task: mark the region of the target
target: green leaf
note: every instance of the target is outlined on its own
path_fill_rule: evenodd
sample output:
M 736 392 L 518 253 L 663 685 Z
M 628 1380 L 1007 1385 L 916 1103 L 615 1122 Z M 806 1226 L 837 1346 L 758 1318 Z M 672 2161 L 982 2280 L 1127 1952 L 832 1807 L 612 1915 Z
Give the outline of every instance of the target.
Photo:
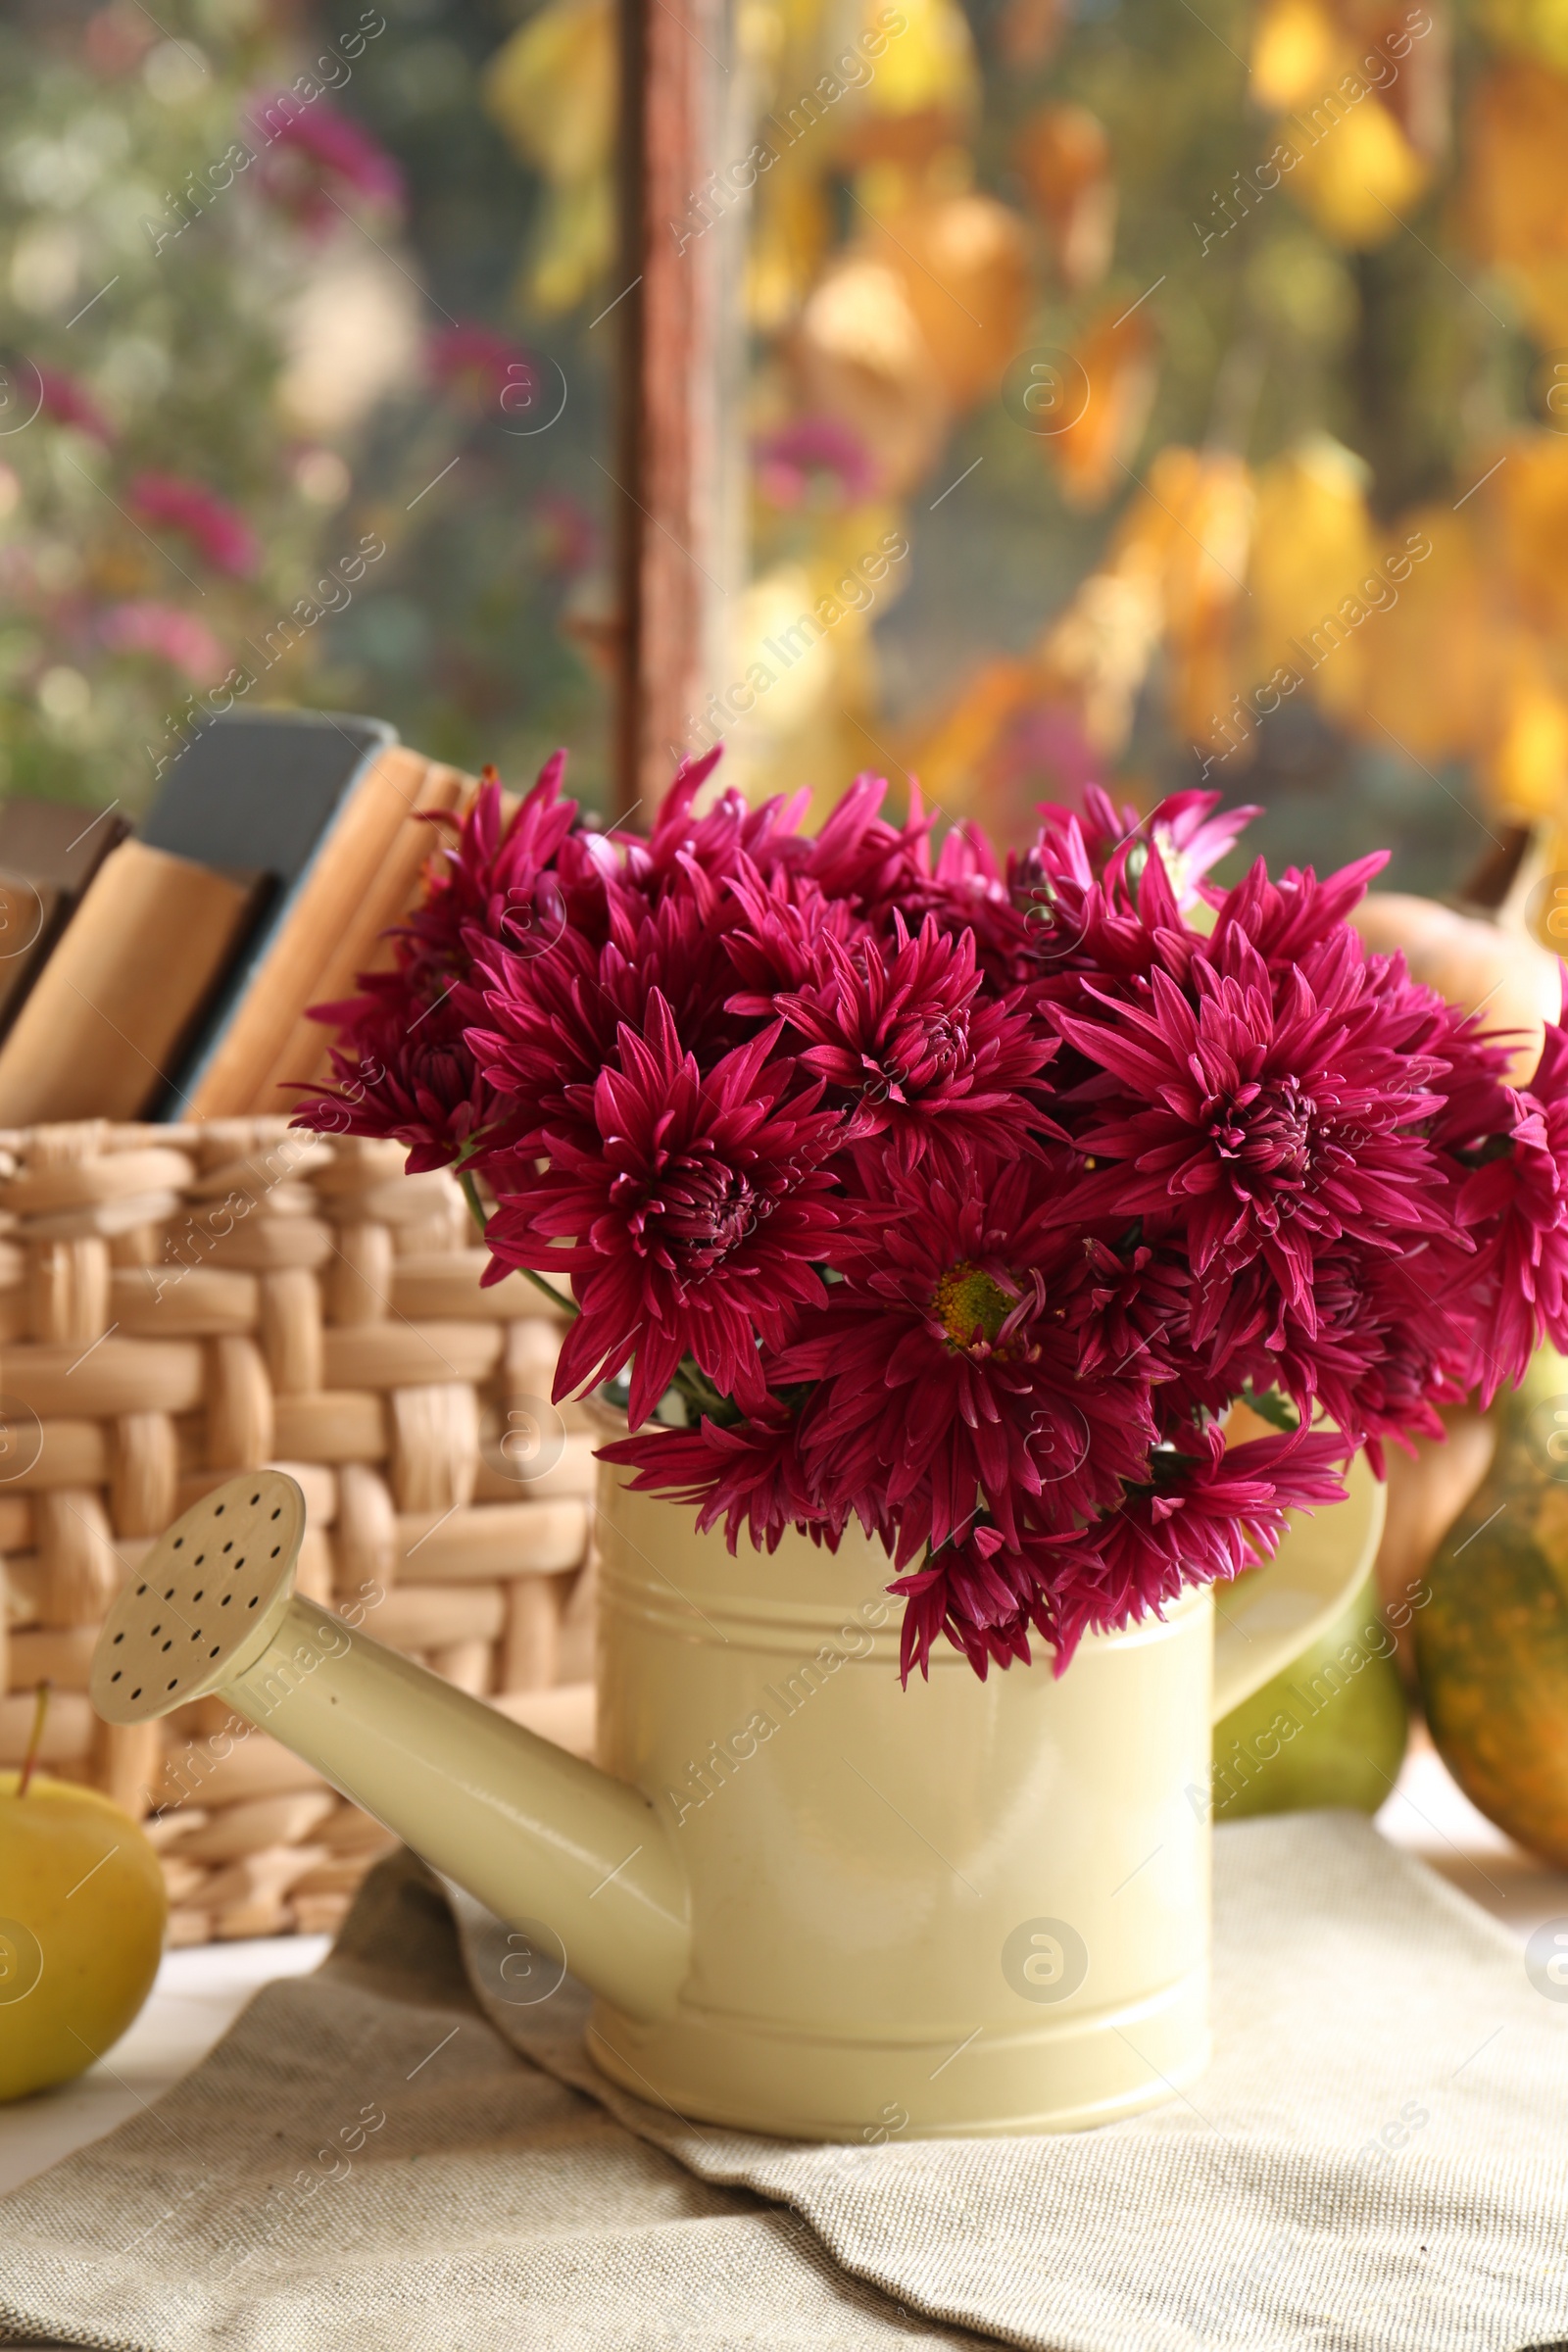
M 1283 1433 L 1294 1434 L 1300 1426 L 1299 1415 L 1288 1399 L 1276 1388 L 1260 1394 L 1247 1386 L 1240 1393 L 1240 1400 L 1253 1412 Z

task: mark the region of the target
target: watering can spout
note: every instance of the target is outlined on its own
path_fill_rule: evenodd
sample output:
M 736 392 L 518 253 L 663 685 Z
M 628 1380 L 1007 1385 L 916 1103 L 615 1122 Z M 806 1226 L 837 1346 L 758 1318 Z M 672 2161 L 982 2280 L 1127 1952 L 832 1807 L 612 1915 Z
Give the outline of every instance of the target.
M 304 1496 L 294 1480 L 272 1470 L 246 1473 L 210 1494 L 162 1538 L 116 1601 L 95 1652 L 90 1696 L 109 1722 L 142 1722 L 210 1694 L 275 1738 L 514 1928 L 545 1929 L 564 1948 L 565 1966 L 621 2013 L 648 2021 L 669 2015 L 687 1972 L 690 1936 L 687 1885 L 667 1832 L 648 1797 L 502 1716 L 293 1591 L 294 1566 L 305 1526 Z

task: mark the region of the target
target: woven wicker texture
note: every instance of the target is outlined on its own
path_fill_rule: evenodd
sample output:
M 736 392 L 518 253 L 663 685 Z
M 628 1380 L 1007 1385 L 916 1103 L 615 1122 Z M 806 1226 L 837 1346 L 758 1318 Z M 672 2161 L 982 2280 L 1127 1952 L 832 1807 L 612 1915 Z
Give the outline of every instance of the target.
M 199 1699 L 160 1724 L 112 1727 L 96 1719 L 85 1693 L 98 1624 L 122 1583 L 172 1520 L 235 1471 L 272 1464 L 298 1480 L 308 1505 L 299 1588 L 467 1690 L 550 1729 L 551 1691 L 591 1672 L 591 1597 L 587 1565 L 593 1437 L 579 1408 L 549 1403 L 563 1321 L 520 1276 L 481 1291 L 485 1259 L 458 1186 L 445 1172 L 406 1177 L 401 1146 L 302 1136 L 270 1117 L 161 1128 L 89 1122 L 0 1136 L 0 1768 L 22 1759 L 40 1680 L 53 1686 L 39 1761 L 53 1774 L 93 1781 L 147 1823 L 166 1859 L 172 1941 L 335 1928 L 368 1863 L 393 1840 L 266 1735 L 237 1724 L 220 1699 Z

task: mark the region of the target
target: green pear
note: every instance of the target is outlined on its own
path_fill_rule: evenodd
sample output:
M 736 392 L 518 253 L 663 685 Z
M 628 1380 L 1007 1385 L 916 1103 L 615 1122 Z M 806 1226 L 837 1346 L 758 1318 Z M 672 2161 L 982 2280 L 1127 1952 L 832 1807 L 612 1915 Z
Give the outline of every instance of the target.
M 1392 1636 L 1380 1613 L 1375 1581 L 1371 1577 L 1324 1635 L 1279 1675 L 1221 1720 L 1214 1729 L 1212 1809 L 1216 1821 L 1300 1809 L 1348 1807 L 1374 1813 L 1393 1790 L 1407 1740 L 1407 1708 Z M 1225 1611 L 1226 1587 L 1215 1590 L 1216 1606 Z

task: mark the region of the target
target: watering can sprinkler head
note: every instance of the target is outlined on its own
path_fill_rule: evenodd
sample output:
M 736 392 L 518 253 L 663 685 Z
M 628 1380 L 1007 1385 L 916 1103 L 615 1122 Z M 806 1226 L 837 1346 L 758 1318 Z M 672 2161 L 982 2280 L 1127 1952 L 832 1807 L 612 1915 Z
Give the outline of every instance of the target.
M 252 1726 L 266 1730 L 512 1926 L 544 1924 L 564 1947 L 565 1966 L 630 2018 L 655 2019 L 670 2013 L 687 1971 L 690 1938 L 688 1886 L 664 1824 L 647 1797 L 511 1721 L 292 1590 L 307 1516 L 303 1492 L 288 1475 L 272 1469 L 244 1472 L 206 1495 L 158 1541 L 113 1605 L 94 1654 L 89 1696 L 103 1719 L 121 1725 L 152 1721 L 194 1699 L 216 1694 Z
M 189 1510 L 154 1546 L 117 1600 L 96 1649 L 90 1683 L 92 1704 L 105 1721 L 126 1725 L 153 1720 L 189 1701 L 220 1691 L 270 1649 L 289 1607 L 307 1517 L 303 1493 L 293 1478 L 271 1470 L 229 1481 Z

